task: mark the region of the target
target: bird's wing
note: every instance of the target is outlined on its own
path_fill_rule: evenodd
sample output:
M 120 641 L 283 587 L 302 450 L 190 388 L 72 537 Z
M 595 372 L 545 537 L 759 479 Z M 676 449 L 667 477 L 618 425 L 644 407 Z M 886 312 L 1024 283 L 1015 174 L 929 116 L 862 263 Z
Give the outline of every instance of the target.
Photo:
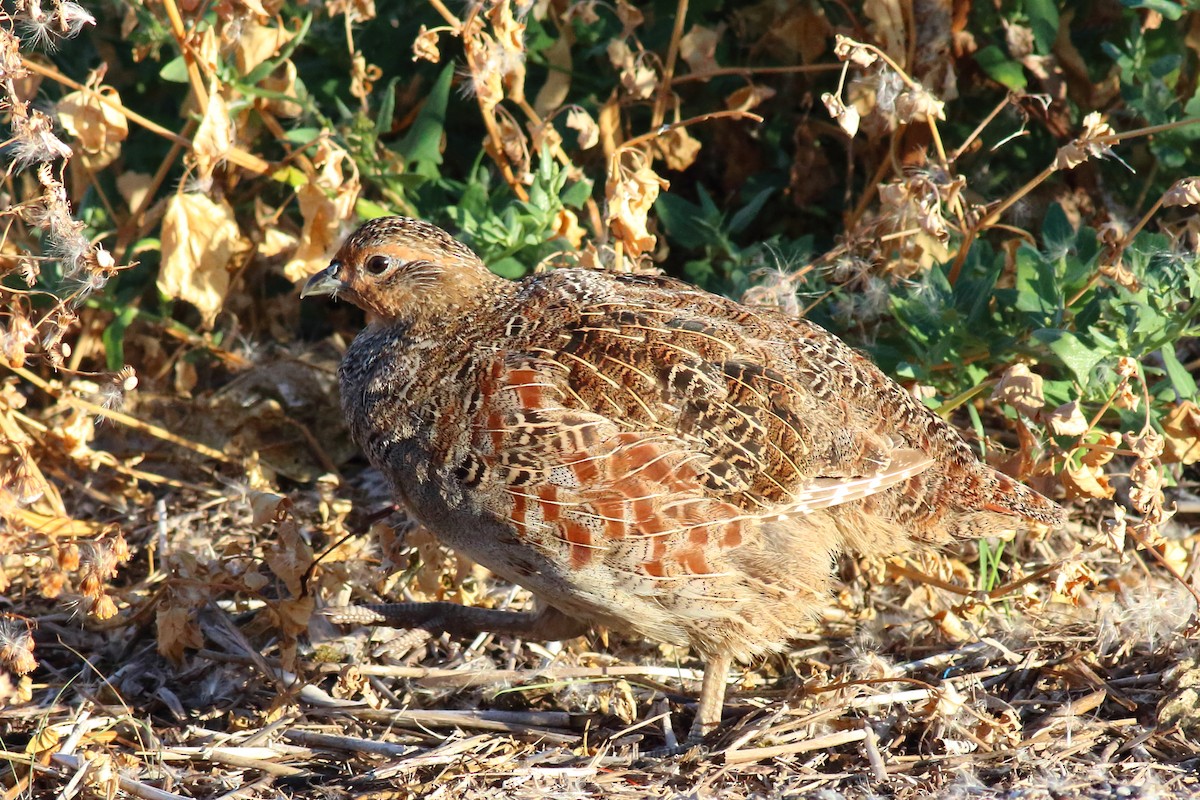
M 885 433 L 846 425 L 840 409 L 813 408 L 811 394 L 784 371 L 765 364 L 765 350 L 732 335 L 732 328 L 654 304 L 613 306 L 595 303 L 572 325 L 560 326 L 522 353 L 497 353 L 480 371 L 472 428 L 470 461 L 461 471 L 464 481 L 477 485 L 517 532 L 547 548 L 568 547 L 570 562 L 580 568 L 617 543 L 640 548 L 634 559 L 650 574 L 674 572 L 664 558 L 691 575 L 711 571 L 704 555 L 711 547 L 734 547 L 743 540 L 746 525 L 768 518 L 803 514 L 868 497 L 926 470 L 931 462 L 921 451 L 895 446 Z

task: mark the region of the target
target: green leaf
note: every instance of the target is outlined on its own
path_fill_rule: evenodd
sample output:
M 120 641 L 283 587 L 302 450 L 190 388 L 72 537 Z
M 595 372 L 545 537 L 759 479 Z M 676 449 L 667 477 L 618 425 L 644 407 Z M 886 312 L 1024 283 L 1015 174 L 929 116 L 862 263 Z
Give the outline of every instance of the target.
M 165 81 L 179 83 L 188 83 L 189 79 L 187 69 L 186 62 L 182 56 L 178 56 L 163 66 L 159 72 L 159 77 Z
M 1185 11 L 1182 5 L 1171 0 L 1122 0 L 1121 4 L 1127 8 L 1155 10 L 1165 18 L 1173 21 L 1179 20 Z
M 1090 383 L 1092 369 L 1108 355 L 1104 350 L 1086 342 L 1078 335 L 1069 331 L 1054 329 L 1040 329 L 1032 332 L 1033 338 L 1045 345 L 1072 374 L 1080 385 L 1086 386 Z
M 361 220 L 365 221 L 390 215 L 392 212 L 383 206 L 370 200 L 363 198 L 359 198 L 355 204 L 355 213 Z
M 1008 88 L 1017 91 L 1025 89 L 1027 82 L 1023 67 L 1017 62 L 1008 57 L 1000 48 L 994 45 L 990 45 L 978 51 L 975 55 L 975 60 L 980 67 L 989 77 Z
M 321 128 L 303 127 L 285 131 L 285 139 L 290 143 L 304 147 L 317 140 L 322 134 Z
M 775 187 L 768 187 L 757 194 L 741 209 L 731 218 L 728 227 L 729 233 L 736 234 L 742 232 L 759 214 L 767 201 L 775 191 Z
M 1026 0 L 1025 7 L 1034 36 L 1037 54 L 1049 54 L 1056 40 L 1059 26 L 1059 12 L 1054 0 Z
M 676 195 L 670 194 L 660 194 L 655 203 L 655 211 L 671 239 L 690 248 L 697 248 L 708 240 L 709 230 L 701 224 L 702 213 L 699 207 Z
M 107 369 L 114 372 L 119 370 L 125 365 L 123 344 L 125 331 L 136 317 L 139 310 L 136 306 L 129 306 L 119 312 L 105 329 L 101 337 L 105 349 Z
M 388 82 L 383 95 L 374 126 L 376 136 L 382 136 L 390 131 L 394 120 L 395 101 L 396 93 L 395 88 L 400 79 L 398 76 Z
M 1053 265 L 1047 262 L 1042 254 L 1026 244 L 1022 244 L 1016 255 L 1017 270 L 1015 286 L 1017 293 L 1016 308 L 1021 311 L 1042 315 L 1045 322 L 1051 322 L 1057 315 L 1062 306 L 1061 291 Z
M 1177 395 L 1179 400 L 1194 399 L 1197 393 L 1197 386 L 1195 380 L 1178 359 L 1173 345 L 1167 345 L 1159 350 L 1169 379 Z
M 526 272 L 525 266 L 515 258 L 511 257 L 506 257 L 489 262 L 488 266 L 493 273 L 509 279 L 516 279 L 522 277 Z
M 428 165 L 439 166 L 443 163 L 441 148 L 445 125 L 445 120 L 454 69 L 452 64 L 443 69 L 412 126 L 400 144 L 399 149 L 408 163 L 423 162 Z
M 572 208 L 581 208 L 591 196 L 593 188 L 593 182 L 585 178 L 575 181 L 562 192 L 560 196 L 563 205 Z
M 1052 203 L 1049 207 L 1043 222 L 1042 233 L 1046 252 L 1056 259 L 1065 256 L 1073 249 L 1076 241 L 1076 233 L 1060 204 Z

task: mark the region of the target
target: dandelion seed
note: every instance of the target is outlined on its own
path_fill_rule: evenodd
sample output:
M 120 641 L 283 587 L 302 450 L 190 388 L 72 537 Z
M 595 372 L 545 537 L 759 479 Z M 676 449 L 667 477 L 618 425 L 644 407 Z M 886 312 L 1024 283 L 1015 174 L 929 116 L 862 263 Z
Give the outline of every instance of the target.
M 867 276 L 861 294 L 861 312 L 865 320 L 870 321 L 877 319 L 888 309 L 890 303 L 891 289 L 889 282 L 885 279 L 878 276 Z
M 54 19 L 58 24 L 59 34 L 65 38 L 73 38 L 79 34 L 85 26 L 95 26 L 96 20 L 81 4 L 68 1 L 59 4 L 54 14 Z
M 24 77 L 28 72 L 23 64 L 19 50 L 20 43 L 19 39 L 6 29 L 0 27 L 0 81 L 7 81 L 14 80 Z
M 19 675 L 24 675 L 37 667 L 37 660 L 33 657 L 34 641 L 28 625 L 17 619 L 0 619 L 0 664 Z
M 43 47 L 50 50 L 54 49 L 52 18 L 43 11 L 39 0 L 27 0 L 24 17 L 19 18 L 18 22 L 23 34 L 23 40 L 34 47 Z
M 876 106 L 881 113 L 890 118 L 895 116 L 897 100 L 904 91 L 906 87 L 899 75 L 889 69 L 863 80 L 863 83 L 874 90 Z
M 119 384 L 107 383 L 100 388 L 99 395 L 99 404 L 109 410 L 119 410 L 124 406 L 125 398 L 124 392 L 122 388 Z
M 63 283 L 69 290 L 70 305 L 76 308 L 85 302 L 88 297 L 94 293 L 101 291 L 107 283 L 109 275 L 102 271 L 95 269 L 78 269 L 74 278 L 67 278 Z
M 25 114 L 18 113 L 14 108 L 11 125 L 12 135 L 9 144 L 9 154 L 15 168 L 19 170 L 35 163 L 48 162 L 59 158 L 66 159 L 72 155 L 72 150 L 52 133 L 53 123 L 47 115 L 35 109 Z

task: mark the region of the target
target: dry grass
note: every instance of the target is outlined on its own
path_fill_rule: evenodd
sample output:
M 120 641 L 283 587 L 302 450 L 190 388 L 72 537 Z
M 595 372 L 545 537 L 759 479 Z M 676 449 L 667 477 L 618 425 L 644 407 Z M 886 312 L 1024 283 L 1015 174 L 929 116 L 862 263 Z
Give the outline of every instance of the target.
M 55 795 L 74 783 L 89 793 L 120 789 L 138 797 L 346 796 L 351 797 L 616 796 L 850 796 L 1173 797 L 1197 792 L 1199 647 L 1180 633 L 1190 613 L 1191 598 L 1161 567 L 1091 546 L 1091 523 L 1077 522 L 1045 539 L 1018 537 L 1005 551 L 1037 579 L 985 593 L 939 587 L 972 580 L 972 567 L 947 554 L 894 564 L 846 562 L 832 612 L 784 657 L 737 669 L 723 725 L 702 751 L 664 758 L 643 755 L 675 741 L 670 730 L 687 730 L 700 666 L 687 652 L 611 636 L 551 645 L 486 636 L 469 641 L 382 629 L 339 631 L 314 614 L 302 626 L 289 623 L 287 562 L 301 575 L 319 554 L 306 586 L 323 598 L 336 586 L 520 607 L 529 598 L 435 549 L 418 529 L 401 541 L 364 534 L 371 510 L 389 507 L 378 475 L 349 466 L 344 479 L 280 496 L 257 493 L 235 478 L 239 471 L 191 461 L 184 448 L 148 448 L 145 429 L 107 424 L 98 436 L 108 452 L 149 452 L 140 469 L 173 476 L 156 503 L 128 502 L 120 524 L 133 555 L 110 590 L 125 611 L 107 622 L 90 621 L 62 599 L 38 601 L 33 571 L 9 587 L 23 616 L 35 619 L 40 669 L 23 692 L 30 700 L 1 709 L 11 797 Z M 112 505 L 106 485 L 64 472 L 64 504 L 77 509 Z M 1069 552 L 1085 552 L 1090 589 L 1073 588 Z M 1167 533 L 1173 547 L 1195 552 L 1200 540 L 1180 526 Z M 310 454 L 295 459 L 320 469 L 316 448 L 297 435 Z M 170 416 L 184 420 L 200 411 L 177 404 Z M 387 579 L 396 566 L 411 566 L 400 583 Z M 164 628 L 163 618 L 183 609 L 177 624 Z M 229 433 L 209 427 L 210 442 Z M 376 532 L 401 522 L 395 513 Z

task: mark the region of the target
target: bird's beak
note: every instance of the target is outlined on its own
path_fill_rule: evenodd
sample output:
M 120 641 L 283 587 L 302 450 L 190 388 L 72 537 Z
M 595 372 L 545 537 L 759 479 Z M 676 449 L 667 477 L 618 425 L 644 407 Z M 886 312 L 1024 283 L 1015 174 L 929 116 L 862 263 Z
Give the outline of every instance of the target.
M 341 262 L 335 260 L 325 269 L 311 276 L 304 285 L 300 294 L 301 298 L 317 295 L 329 295 L 335 297 L 345 285 L 337 276 L 342 266 Z

